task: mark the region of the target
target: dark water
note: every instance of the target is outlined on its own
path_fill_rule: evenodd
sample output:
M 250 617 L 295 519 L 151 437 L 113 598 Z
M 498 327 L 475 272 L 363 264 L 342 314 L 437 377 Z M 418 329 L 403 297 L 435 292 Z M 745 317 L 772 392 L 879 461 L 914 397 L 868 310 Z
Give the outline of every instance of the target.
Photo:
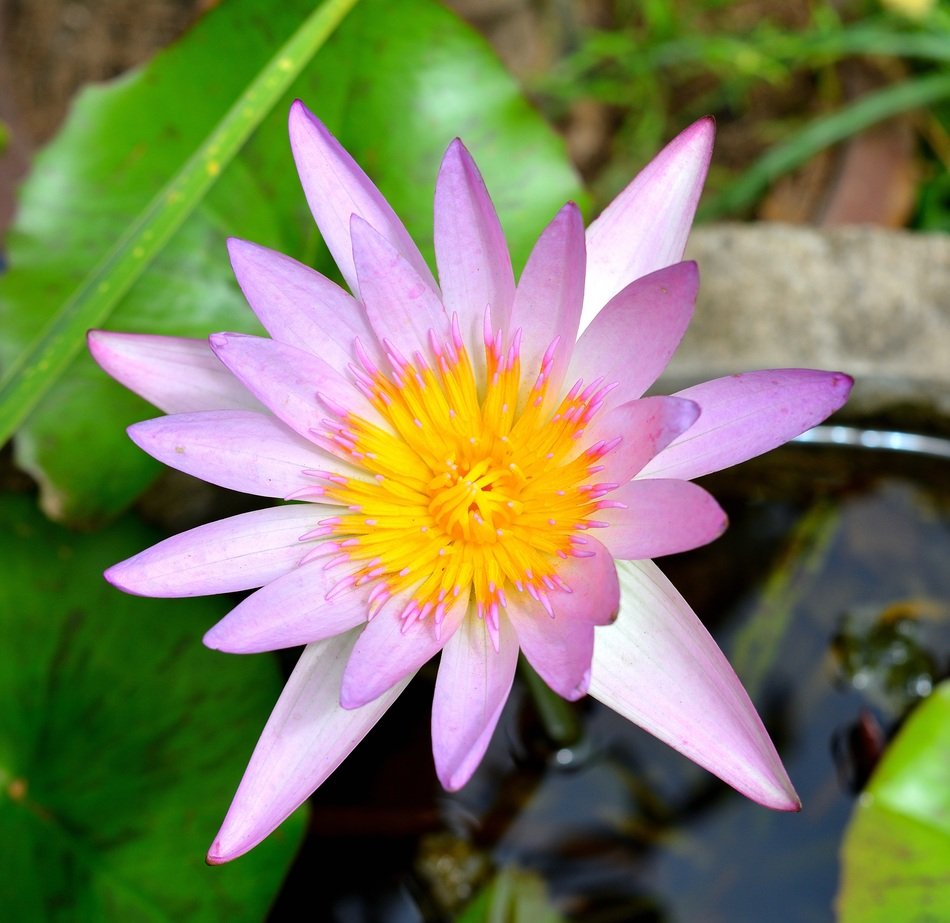
M 355 753 L 315 797 L 311 834 L 271 920 L 291 920 L 295 895 L 308 907 L 308 919 L 355 923 L 453 920 L 468 897 L 505 865 L 530 869 L 542 876 L 554 907 L 567 919 L 592 923 L 745 923 L 833 921 L 841 839 L 857 793 L 893 732 L 915 703 L 948 674 L 950 639 L 950 488 L 948 462 L 857 450 L 844 453 L 794 446 L 704 482 L 731 515 L 729 532 L 711 547 L 660 562 L 724 647 L 761 712 L 805 805 L 801 815 L 776 814 L 753 804 L 592 699 L 577 704 L 585 735 L 576 747 L 561 750 L 547 738 L 523 686 L 517 686 L 483 765 L 463 792 L 443 793 L 432 774 L 428 724 L 434 668 L 427 668 Z

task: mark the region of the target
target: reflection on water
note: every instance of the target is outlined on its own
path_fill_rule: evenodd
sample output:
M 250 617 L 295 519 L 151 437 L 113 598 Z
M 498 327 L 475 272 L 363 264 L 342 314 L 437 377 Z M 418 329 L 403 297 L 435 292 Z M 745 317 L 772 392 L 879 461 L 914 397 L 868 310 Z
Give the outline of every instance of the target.
M 950 670 L 950 496 L 945 461 L 871 452 L 834 453 L 812 446 L 793 446 L 704 482 L 731 514 L 728 534 L 708 548 L 660 562 L 720 641 L 751 692 L 805 805 L 801 815 L 772 813 L 745 800 L 704 771 L 590 699 L 578 705 L 586 733 L 577 747 L 558 750 L 545 738 L 525 691 L 516 688 L 484 764 L 468 786 L 452 796 L 440 791 L 431 769 L 428 734 L 431 667 L 316 797 L 312 836 L 272 920 L 289 919 L 294 894 L 304 892 L 314 919 L 341 921 L 449 921 L 498 866 L 517 865 L 538 871 L 547 882 L 553 902 L 568 919 L 593 923 L 737 923 L 833 921 L 840 841 L 855 797 L 901 718 Z

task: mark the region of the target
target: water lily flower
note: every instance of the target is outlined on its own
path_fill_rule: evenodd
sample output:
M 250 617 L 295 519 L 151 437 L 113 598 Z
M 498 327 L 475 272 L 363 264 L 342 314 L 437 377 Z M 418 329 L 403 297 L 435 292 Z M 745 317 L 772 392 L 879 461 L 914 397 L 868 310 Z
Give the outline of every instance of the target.
M 436 279 L 403 225 L 371 181 L 323 125 L 298 101 L 289 113 L 291 146 L 310 208 L 350 292 L 289 257 L 238 239 L 228 243 L 236 278 L 270 338 L 221 333 L 207 341 L 93 331 L 90 346 L 101 367 L 168 414 L 130 427 L 135 444 L 168 465 L 222 487 L 292 502 L 214 522 L 166 540 L 107 571 L 107 579 L 127 592 L 164 598 L 255 590 L 204 637 L 210 648 L 243 654 L 306 645 L 264 730 L 208 859 L 227 862 L 258 844 L 317 788 L 376 723 L 423 664 L 441 651 L 432 712 L 433 753 L 437 777 L 449 791 L 462 787 L 478 767 L 510 691 L 519 651 L 555 692 L 571 701 L 589 693 L 765 806 L 795 811 L 799 802 L 770 739 L 738 679 L 698 618 L 650 559 L 708 543 L 723 531 L 727 519 L 714 498 L 690 480 L 769 450 L 825 418 L 845 401 L 852 381 L 843 374 L 806 370 L 749 372 L 691 387 L 672 396 L 643 396 L 667 365 L 691 318 L 698 285 L 697 266 L 680 260 L 709 162 L 714 130 L 708 118 L 685 130 L 648 165 L 586 231 L 576 205 L 565 204 L 541 235 L 516 285 L 501 226 L 476 165 L 460 140 L 449 145 L 438 175 L 434 208 Z

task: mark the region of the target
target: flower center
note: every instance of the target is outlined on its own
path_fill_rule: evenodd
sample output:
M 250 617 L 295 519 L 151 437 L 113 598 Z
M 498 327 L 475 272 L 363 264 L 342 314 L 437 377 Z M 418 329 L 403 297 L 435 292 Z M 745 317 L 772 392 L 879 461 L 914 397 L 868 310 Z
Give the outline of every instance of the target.
M 577 382 L 556 406 L 547 393 L 557 342 L 547 349 L 534 385 L 525 394 L 521 379 L 519 330 L 505 350 L 501 333 L 492 333 L 486 318 L 484 383 L 481 389 L 455 321 L 450 341 L 442 343 L 430 334 L 431 362 L 418 352 L 410 362 L 385 342 L 393 372 L 386 376 L 356 343 L 362 368 L 351 367 L 356 383 L 388 426 L 381 426 L 338 407 L 320 437 L 334 452 L 365 472 L 361 479 L 322 474 L 325 495 L 344 505 L 342 514 L 323 520 L 316 533 L 330 538 L 323 548 L 334 554 L 327 566 L 341 568 L 344 574 L 329 595 L 350 587 L 373 583 L 371 613 L 398 593 L 409 598 L 402 615 L 407 624 L 431 614 L 439 625 L 448 605 L 464 593 L 495 631 L 509 592 L 525 592 L 551 611 L 548 590 L 569 589 L 558 575 L 558 563 L 570 556 L 586 556 L 584 530 L 605 524 L 590 518 L 602 504 L 600 498 L 618 485 L 593 483 L 603 457 L 620 442 L 620 438 L 581 449 L 581 436 L 612 386 Z
M 509 525 L 524 507 L 519 501 L 520 487 L 517 479 L 509 468 L 511 451 L 504 446 L 501 451 L 482 458 L 471 465 L 460 466 L 454 462 L 447 463 L 445 468 L 433 478 L 429 485 L 431 499 L 427 507 L 434 523 L 447 537 L 482 544 L 498 542 L 498 531 Z

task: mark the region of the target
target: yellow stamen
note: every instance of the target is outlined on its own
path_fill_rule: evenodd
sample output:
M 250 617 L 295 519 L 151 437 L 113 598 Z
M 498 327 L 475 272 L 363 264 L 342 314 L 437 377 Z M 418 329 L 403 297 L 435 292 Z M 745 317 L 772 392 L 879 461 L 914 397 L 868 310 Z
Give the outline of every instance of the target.
M 390 349 L 395 372 L 389 378 L 369 363 L 358 374 L 361 387 L 390 429 L 379 427 L 351 413 L 329 422 L 327 433 L 341 456 L 368 473 L 368 479 L 327 478 L 326 495 L 342 504 L 344 511 L 326 522 L 325 531 L 341 549 L 331 564 L 345 563 L 349 568 L 340 585 L 376 584 L 372 596 L 375 607 L 398 593 L 411 593 L 404 617 L 411 621 L 431 613 L 440 621 L 449 602 L 464 593 L 497 631 L 497 617 L 511 592 L 526 592 L 548 608 L 547 591 L 566 587 L 558 575 L 559 564 L 570 555 L 585 555 L 581 533 L 592 525 L 599 498 L 615 485 L 590 485 L 609 444 L 583 449 L 582 435 L 607 390 L 598 381 L 584 389 L 579 381 L 556 405 L 548 393 L 554 343 L 546 355 L 537 381 L 519 407 L 521 376 L 519 330 L 507 347 L 485 325 L 485 384 L 480 394 L 473 367 L 455 326 L 452 343 L 441 346 L 432 337 L 434 363 L 417 353 L 410 362 Z

